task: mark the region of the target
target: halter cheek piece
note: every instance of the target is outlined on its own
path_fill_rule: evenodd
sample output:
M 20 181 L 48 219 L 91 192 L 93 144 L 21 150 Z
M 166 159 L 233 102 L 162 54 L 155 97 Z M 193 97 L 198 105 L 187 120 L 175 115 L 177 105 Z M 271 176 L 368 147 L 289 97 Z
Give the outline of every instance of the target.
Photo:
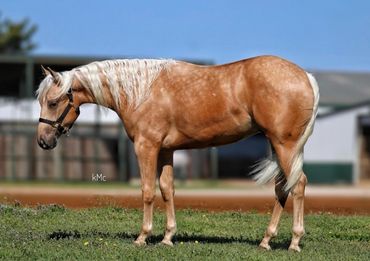
M 61 134 L 65 134 L 69 132 L 73 125 L 73 123 L 68 127 L 63 126 L 62 123 L 67 115 L 71 109 L 72 108 L 74 108 L 75 112 L 77 115 L 77 117 L 80 113 L 79 107 L 76 108 L 73 103 L 73 98 L 72 89 L 70 88 L 66 94 L 69 100 L 69 102 L 65 108 L 63 112 L 57 119 L 58 120 L 52 121 L 47 119 L 41 118 L 39 118 L 39 122 L 45 123 L 51 125 L 52 127 L 57 129 L 57 133 L 61 135 Z

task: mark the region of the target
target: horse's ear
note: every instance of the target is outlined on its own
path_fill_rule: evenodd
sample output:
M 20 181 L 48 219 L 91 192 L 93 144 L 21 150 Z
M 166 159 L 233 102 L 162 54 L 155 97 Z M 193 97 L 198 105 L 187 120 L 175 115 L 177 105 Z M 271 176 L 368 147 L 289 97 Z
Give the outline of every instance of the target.
M 45 77 L 49 75 L 51 73 L 42 65 L 41 64 L 41 69 L 43 74 Z
M 61 79 L 60 74 L 54 71 L 49 67 L 47 67 L 47 71 L 51 74 L 54 80 L 54 84 L 55 82 L 56 84 L 61 82 Z

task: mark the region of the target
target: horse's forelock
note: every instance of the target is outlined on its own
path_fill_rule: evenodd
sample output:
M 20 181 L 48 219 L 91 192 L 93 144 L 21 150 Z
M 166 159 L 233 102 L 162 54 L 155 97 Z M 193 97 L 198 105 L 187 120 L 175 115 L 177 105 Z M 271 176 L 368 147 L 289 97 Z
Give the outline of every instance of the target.
M 42 100 L 46 93 L 51 87 L 53 82 L 52 76 L 51 75 L 47 75 L 41 82 L 38 89 L 36 91 L 36 96 L 38 100 Z
M 73 75 L 72 71 L 68 71 L 68 72 L 59 73 L 61 77 L 60 78 L 61 81 L 56 85 L 60 88 L 60 92 L 58 94 L 56 98 L 58 98 L 63 95 L 67 93 L 68 89 L 71 87 L 73 79 Z M 39 87 L 36 91 L 36 96 L 39 101 L 43 99 L 50 88 L 55 85 L 53 77 L 51 75 L 47 75 L 42 81 L 39 86 Z

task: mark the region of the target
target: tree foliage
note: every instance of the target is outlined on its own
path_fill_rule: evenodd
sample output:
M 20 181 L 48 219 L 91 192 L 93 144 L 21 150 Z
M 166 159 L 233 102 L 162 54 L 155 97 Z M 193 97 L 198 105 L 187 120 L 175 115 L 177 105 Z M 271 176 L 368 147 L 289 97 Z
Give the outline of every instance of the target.
M 28 53 L 36 47 L 35 43 L 33 43 L 32 38 L 34 34 L 37 30 L 37 26 L 30 23 L 29 19 L 24 19 L 19 22 L 15 22 L 8 19 L 3 19 L 0 14 L 0 54 L 21 54 Z

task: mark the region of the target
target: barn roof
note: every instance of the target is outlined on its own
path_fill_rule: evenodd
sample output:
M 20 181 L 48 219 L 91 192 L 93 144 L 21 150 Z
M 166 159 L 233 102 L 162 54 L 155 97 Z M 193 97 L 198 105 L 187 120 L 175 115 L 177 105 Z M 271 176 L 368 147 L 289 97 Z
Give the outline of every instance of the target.
M 365 73 L 359 72 L 340 72 L 318 71 L 312 71 L 317 80 L 320 87 L 320 106 L 330 106 L 338 108 L 349 107 L 355 106 L 366 102 L 370 100 L 370 72 Z

